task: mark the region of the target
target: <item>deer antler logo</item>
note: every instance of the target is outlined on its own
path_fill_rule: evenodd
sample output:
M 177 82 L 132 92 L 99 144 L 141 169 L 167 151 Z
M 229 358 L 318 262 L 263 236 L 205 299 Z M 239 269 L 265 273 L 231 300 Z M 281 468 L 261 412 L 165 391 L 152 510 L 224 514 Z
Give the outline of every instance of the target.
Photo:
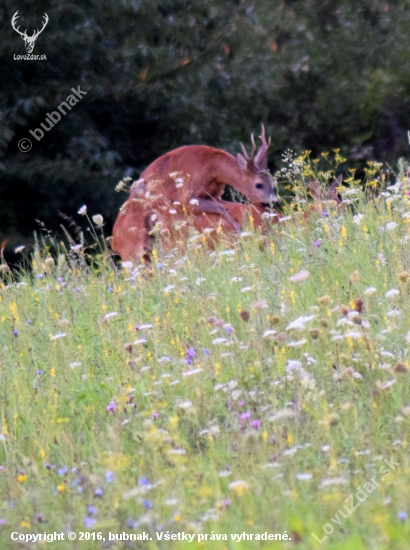
M 35 45 L 35 42 L 39 35 L 44 29 L 48 23 L 49 19 L 48 15 L 45 13 L 43 17 L 44 19 L 42 29 L 33 31 L 33 35 L 28 37 L 27 33 L 27 29 L 23 32 L 19 31 L 19 27 L 16 28 L 16 22 L 19 16 L 17 10 L 12 19 L 11 24 L 14 30 L 19 34 L 20 34 L 24 41 L 27 53 L 32 53 Z

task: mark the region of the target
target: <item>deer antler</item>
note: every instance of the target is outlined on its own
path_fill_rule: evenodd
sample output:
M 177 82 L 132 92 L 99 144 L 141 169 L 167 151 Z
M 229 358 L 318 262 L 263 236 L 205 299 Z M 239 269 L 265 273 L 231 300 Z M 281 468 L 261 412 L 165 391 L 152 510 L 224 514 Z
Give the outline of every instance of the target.
M 247 152 L 242 142 L 240 143 L 242 150 L 244 154 L 245 159 L 249 162 L 253 160 L 254 154 L 256 150 L 256 145 L 254 139 L 253 133 L 252 132 L 251 137 L 252 149 L 251 154 L 252 155 L 248 156 Z
M 259 138 L 261 139 L 262 143 L 255 158 L 255 165 L 258 170 L 263 172 L 267 170 L 267 152 L 269 147 L 271 143 L 271 137 L 267 143 L 266 138 L 266 134 L 265 129 L 262 123 L 262 132 Z
M 33 32 L 32 38 L 37 38 L 42 31 L 43 31 L 47 24 L 49 20 L 49 18 L 47 14 L 45 13 L 43 17 L 44 19 L 43 25 L 41 29 Z
M 18 12 L 17 10 L 13 16 L 11 23 L 14 30 L 24 38 L 26 35 L 27 37 L 27 30 L 23 33 L 20 31 L 18 26 L 17 29 L 15 25 L 17 20 L 19 17 Z

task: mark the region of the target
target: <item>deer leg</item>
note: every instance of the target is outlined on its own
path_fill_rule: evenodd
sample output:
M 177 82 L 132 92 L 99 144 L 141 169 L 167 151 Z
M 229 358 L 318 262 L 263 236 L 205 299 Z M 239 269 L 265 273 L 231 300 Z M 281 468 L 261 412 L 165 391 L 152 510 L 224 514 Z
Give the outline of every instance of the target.
M 202 198 L 196 198 L 197 204 L 189 204 L 189 211 L 195 216 L 201 215 L 202 213 L 209 214 L 218 214 L 228 222 L 234 229 L 239 235 L 242 229 L 240 224 L 236 222 L 226 208 L 220 203 L 216 201 Z

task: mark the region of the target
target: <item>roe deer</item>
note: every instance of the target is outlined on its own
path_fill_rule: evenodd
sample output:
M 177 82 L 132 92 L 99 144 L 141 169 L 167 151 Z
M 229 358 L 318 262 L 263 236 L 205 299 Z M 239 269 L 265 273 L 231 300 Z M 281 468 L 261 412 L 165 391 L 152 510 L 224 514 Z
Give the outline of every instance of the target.
M 153 228 L 152 217 L 156 212 L 168 226 L 166 212 L 194 218 L 204 215 L 218 215 L 238 233 L 241 229 L 241 215 L 236 220 L 230 213 L 231 204 L 220 199 L 227 183 L 245 195 L 251 203 L 262 207 L 278 200 L 273 191 L 273 179 L 267 168 L 267 152 L 272 140 L 266 141 L 265 129 L 262 124 L 262 132 L 260 137 L 262 144 L 257 152 L 253 134 L 251 135 L 252 151 L 250 157 L 241 142 L 243 154 L 238 153 L 236 159 L 225 151 L 206 146 L 184 146 L 167 153 L 156 160 L 142 173 L 139 181 L 132 187 L 129 199 L 122 207 L 113 229 L 112 249 L 122 256 L 132 254 L 135 260 L 142 253 L 148 256 L 151 245 L 150 232 Z M 132 238 L 133 244 L 127 241 L 130 231 L 134 234 Z

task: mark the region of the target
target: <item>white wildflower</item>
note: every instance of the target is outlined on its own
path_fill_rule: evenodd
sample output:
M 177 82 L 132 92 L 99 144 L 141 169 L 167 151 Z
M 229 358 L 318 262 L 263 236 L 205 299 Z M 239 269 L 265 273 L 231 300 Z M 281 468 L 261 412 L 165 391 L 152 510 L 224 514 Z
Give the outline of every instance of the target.
M 368 287 L 364 292 L 365 295 L 369 295 L 373 294 L 378 291 L 377 290 L 375 287 Z
M 386 224 L 386 229 L 389 231 L 391 231 L 399 225 L 395 222 L 388 222 L 390 223 Z
M 98 214 L 97 214 L 93 216 L 92 219 L 96 226 L 99 227 L 103 225 L 104 220 L 102 215 Z
M 51 338 L 52 341 L 63 338 L 66 336 L 66 333 L 60 333 L 53 335 Z
M 301 271 L 297 273 L 289 278 L 289 281 L 296 283 L 300 283 L 306 280 L 310 275 L 309 271 L 305 270 L 301 270 Z
M 364 218 L 364 215 L 360 213 L 354 216 L 353 219 L 354 224 L 359 225 L 360 225 L 360 221 Z
M 212 343 L 215 345 L 221 344 L 226 342 L 228 340 L 225 338 L 222 337 L 214 339 Z
M 16 248 L 15 249 L 14 251 L 16 254 L 22 251 L 25 247 L 25 245 L 21 245 L 23 246 L 20 246 Z
M 306 329 L 305 324 L 315 318 L 315 315 L 312 315 L 308 316 L 302 316 L 291 322 L 286 328 L 286 330 L 296 329 L 297 330 L 302 330 Z
M 87 211 L 87 209 L 86 205 L 84 205 L 78 210 L 78 214 L 81 215 L 86 215 Z
M 292 341 L 287 344 L 290 347 L 299 347 L 307 343 L 307 339 L 303 339 L 296 341 Z
M 400 294 L 400 291 L 397 289 L 392 289 L 387 292 L 386 291 L 385 297 L 389 299 L 394 297 L 395 296 Z

